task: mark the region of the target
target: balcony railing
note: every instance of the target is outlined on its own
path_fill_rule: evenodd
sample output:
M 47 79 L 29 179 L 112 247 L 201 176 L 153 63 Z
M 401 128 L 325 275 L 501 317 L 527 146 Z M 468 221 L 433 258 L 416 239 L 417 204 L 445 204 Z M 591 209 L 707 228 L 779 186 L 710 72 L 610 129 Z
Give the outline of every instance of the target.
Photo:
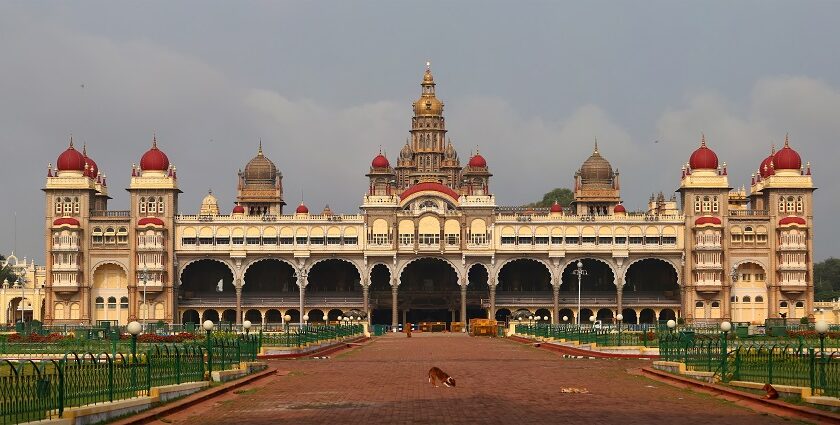
M 765 217 L 769 216 L 769 210 L 730 210 L 728 214 L 732 217 Z
M 103 217 L 111 217 L 126 218 L 130 217 L 130 210 L 95 210 L 91 212 L 91 216 L 96 218 Z

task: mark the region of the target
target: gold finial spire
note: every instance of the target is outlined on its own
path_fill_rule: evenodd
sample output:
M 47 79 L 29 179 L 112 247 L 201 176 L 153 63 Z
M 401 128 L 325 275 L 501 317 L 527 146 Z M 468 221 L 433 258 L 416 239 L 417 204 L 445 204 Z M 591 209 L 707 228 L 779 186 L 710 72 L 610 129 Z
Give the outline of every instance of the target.
M 426 63 L 426 70 L 429 71 L 430 71 L 430 63 L 431 65 L 430 61 L 427 60 Z
M 263 156 L 262 143 L 261 138 L 259 139 L 258 152 L 258 156 Z
M 597 138 L 596 136 L 594 139 L 594 149 L 593 153 L 595 154 L 599 154 Z
M 84 156 L 88 156 L 86 154 L 86 143 L 87 142 L 83 143 L 83 150 L 82 152 Z
M 789 148 L 789 133 L 786 133 L 784 146 L 785 148 Z
M 70 141 L 69 146 L 70 148 L 74 148 L 74 145 L 73 136 L 71 132 L 70 137 Z
M 705 135 L 702 131 L 701 134 L 701 147 L 706 147 Z
M 156 142 L 156 132 L 157 131 L 153 132 L 153 142 L 152 149 L 157 149 Z

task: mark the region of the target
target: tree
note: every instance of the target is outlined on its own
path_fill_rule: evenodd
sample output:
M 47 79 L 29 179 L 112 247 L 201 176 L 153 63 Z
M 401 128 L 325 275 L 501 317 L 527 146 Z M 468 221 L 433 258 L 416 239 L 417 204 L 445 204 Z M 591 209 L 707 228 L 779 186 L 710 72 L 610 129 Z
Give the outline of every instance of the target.
M 13 272 L 10 264 L 0 267 L 0 284 L 7 280 L 11 284 L 17 281 L 17 275 Z M 5 257 L 0 254 L 0 262 L 5 261 Z
M 814 264 L 814 273 L 815 299 L 820 300 L 825 300 L 834 298 L 840 296 L 840 259 L 831 257 L 830 258 Z
M 570 189 L 564 188 L 556 188 L 544 194 L 544 195 L 541 201 L 536 202 L 524 205 L 526 207 L 532 207 L 536 208 L 545 207 L 551 207 L 556 200 L 561 206 L 568 206 L 574 199 L 574 194 Z

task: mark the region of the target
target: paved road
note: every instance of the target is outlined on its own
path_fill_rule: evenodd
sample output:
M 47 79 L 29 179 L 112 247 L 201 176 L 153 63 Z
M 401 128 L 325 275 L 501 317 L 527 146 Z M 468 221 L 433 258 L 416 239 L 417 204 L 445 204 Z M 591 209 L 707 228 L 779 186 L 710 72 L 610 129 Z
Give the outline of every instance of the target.
M 359 349 L 349 351 L 327 360 L 301 360 L 273 361 L 275 367 L 290 371 L 289 375 L 268 378 L 237 391 L 162 419 L 159 423 L 212 424 L 303 424 L 358 425 L 415 423 L 422 424 L 538 424 L 559 423 L 582 424 L 698 424 L 790 423 L 780 418 L 760 414 L 711 397 L 675 388 L 625 372 L 650 363 L 636 360 L 606 360 L 564 359 L 554 353 L 502 339 L 471 338 L 461 334 L 415 334 L 410 340 L 399 334 L 382 337 Z M 456 378 L 457 388 L 435 388 L 427 383 L 427 371 L 436 365 Z M 586 387 L 591 394 L 562 394 L 560 387 Z

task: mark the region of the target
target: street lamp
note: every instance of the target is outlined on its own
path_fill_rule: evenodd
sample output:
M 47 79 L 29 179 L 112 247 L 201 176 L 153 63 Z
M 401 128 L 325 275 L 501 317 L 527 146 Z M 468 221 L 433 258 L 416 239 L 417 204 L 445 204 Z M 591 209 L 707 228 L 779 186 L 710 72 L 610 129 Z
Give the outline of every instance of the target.
M 208 372 L 208 376 L 212 382 L 212 342 L 211 344 L 212 331 L 214 327 L 214 323 L 210 320 L 205 320 L 202 325 L 203 328 L 206 332 L 206 346 L 207 354 Z
M 249 320 L 245 320 L 242 324 L 244 331 L 245 329 L 246 337 L 249 335 L 249 329 L 251 328 L 252 324 Z
M 581 294 L 582 276 L 586 275 L 587 271 L 583 269 L 583 263 L 579 260 L 576 264 L 577 269 L 571 272 L 576 275 L 578 279 L 578 295 L 577 312 L 578 310 L 577 319 L 577 323 L 579 327 L 580 323 L 581 303 Z
M 676 322 L 672 319 L 669 319 L 666 323 L 667 327 L 672 334 L 676 326 Z M 728 323 L 729 322 L 725 322 L 723 323 Z M 723 324 L 721 325 L 723 328 Z M 731 328 L 731 323 L 730 326 Z
M 620 312 L 616 317 L 617 322 L 618 326 L 618 345 L 621 346 L 621 334 L 622 326 L 623 316 Z
M 306 323 L 307 325 L 309 318 L 308 314 L 304 314 L 302 317 L 302 319 L 305 325 Z
M 148 277 L 148 271 L 146 266 L 144 265 L 143 269 L 140 276 L 142 280 L 143 284 L 143 300 L 142 300 L 144 312 L 143 317 L 143 326 L 145 329 L 148 316 L 148 307 L 146 303 L 146 294 Z
M 826 374 L 825 370 L 826 360 L 824 344 L 824 340 L 829 329 L 828 323 L 824 320 L 820 320 L 815 323 L 815 330 L 818 334 L 820 339 L 820 356 L 821 360 L 820 365 L 820 384 L 823 389 L 826 387 Z
M 728 321 L 723 321 L 720 326 L 722 340 L 721 341 L 721 361 L 722 363 L 721 368 L 722 372 L 721 377 L 724 382 L 726 382 L 728 360 L 727 337 L 728 332 L 732 329 L 732 324 Z
M 137 359 L 136 355 L 137 345 L 137 339 L 138 335 L 142 332 L 142 328 L 141 324 L 136 321 L 133 321 L 128 324 L 126 328 L 127 332 L 131 335 L 131 357 L 130 361 L 131 365 L 131 384 L 133 388 L 136 387 L 136 367 Z

